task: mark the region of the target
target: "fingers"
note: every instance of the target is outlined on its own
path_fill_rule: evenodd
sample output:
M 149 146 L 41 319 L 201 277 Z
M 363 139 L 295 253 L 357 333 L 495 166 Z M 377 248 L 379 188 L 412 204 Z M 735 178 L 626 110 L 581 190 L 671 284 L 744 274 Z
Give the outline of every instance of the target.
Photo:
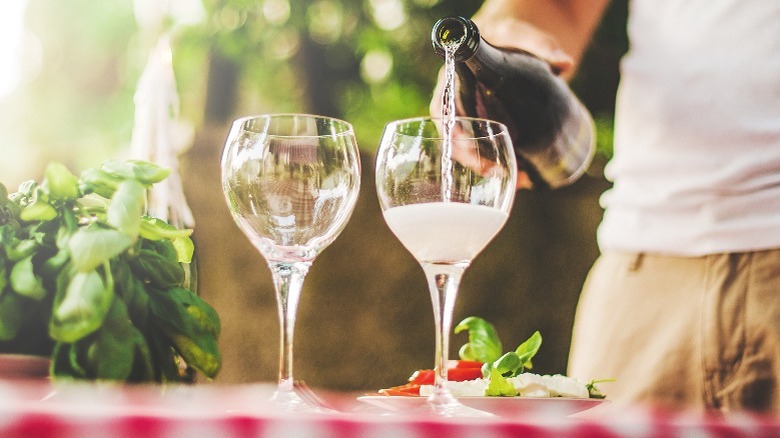
M 516 190 L 525 189 L 533 189 L 533 184 L 529 177 L 527 173 L 522 171 L 518 171 L 516 185 Z

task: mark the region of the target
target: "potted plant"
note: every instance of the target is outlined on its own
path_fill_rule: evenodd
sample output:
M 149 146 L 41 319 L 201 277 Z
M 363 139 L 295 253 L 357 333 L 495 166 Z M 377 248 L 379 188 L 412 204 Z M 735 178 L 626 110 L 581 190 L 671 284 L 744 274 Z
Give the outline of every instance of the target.
M 191 230 L 178 229 L 159 219 L 145 215 L 147 189 L 166 178 L 170 171 L 150 162 L 135 160 L 110 160 L 75 177 L 63 164 L 51 163 L 46 167 L 43 181 L 26 181 L 12 194 L 0 183 L 0 352 L 50 357 L 49 373 L 53 378 L 93 379 L 135 382 L 176 382 L 188 379 L 182 369 L 191 368 L 212 379 L 221 367 L 217 342 L 221 324 L 215 310 L 191 290 L 184 287 L 184 271 L 181 264 L 190 262 L 194 247 L 190 238 Z

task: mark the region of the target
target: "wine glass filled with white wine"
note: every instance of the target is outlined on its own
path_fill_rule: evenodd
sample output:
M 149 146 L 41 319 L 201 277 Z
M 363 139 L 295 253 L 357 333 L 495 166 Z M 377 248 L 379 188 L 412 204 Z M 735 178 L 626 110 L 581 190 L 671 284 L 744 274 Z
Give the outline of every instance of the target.
M 461 277 L 471 262 L 499 231 L 507 220 L 514 198 L 517 174 L 517 167 L 510 138 L 504 125 L 489 120 L 459 117 L 447 119 L 425 117 L 391 122 L 386 125 L 380 143 L 376 161 L 376 186 L 379 200 L 387 225 L 422 266 L 426 276 L 432 301 L 436 328 L 435 359 L 435 387 L 425 409 L 439 415 L 451 416 L 474 415 L 480 413 L 458 403 L 447 388 L 447 365 L 452 314 Z

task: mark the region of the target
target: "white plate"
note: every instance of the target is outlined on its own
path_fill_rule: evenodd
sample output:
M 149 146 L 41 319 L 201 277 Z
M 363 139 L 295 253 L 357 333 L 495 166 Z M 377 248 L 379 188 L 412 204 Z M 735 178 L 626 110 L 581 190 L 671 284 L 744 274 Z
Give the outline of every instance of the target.
M 566 416 L 588 410 L 607 401 L 603 399 L 556 397 L 545 398 L 523 397 L 457 397 L 458 401 L 466 406 L 503 417 L 514 417 L 531 414 L 549 416 Z M 424 405 L 427 398 L 418 396 L 391 396 L 377 395 L 375 396 L 363 396 L 356 398 L 360 401 L 390 411 L 400 412 L 411 411 Z

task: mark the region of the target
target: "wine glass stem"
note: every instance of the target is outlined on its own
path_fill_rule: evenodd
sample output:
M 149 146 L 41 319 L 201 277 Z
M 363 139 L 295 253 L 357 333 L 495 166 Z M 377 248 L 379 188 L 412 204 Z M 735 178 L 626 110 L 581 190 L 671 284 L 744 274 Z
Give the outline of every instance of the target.
M 426 263 L 423 267 L 429 286 L 434 313 L 434 318 L 436 335 L 435 340 L 435 373 L 434 390 L 430 400 L 435 404 L 446 404 L 454 401 L 447 387 L 447 367 L 449 352 L 449 334 L 452 323 L 452 316 L 461 278 L 466 267 L 466 264 L 440 264 Z
M 311 264 L 310 262 L 273 262 L 269 264 L 273 276 L 277 298 L 278 312 L 280 324 L 279 388 L 282 391 L 293 391 L 293 342 L 296 313 L 304 279 Z

